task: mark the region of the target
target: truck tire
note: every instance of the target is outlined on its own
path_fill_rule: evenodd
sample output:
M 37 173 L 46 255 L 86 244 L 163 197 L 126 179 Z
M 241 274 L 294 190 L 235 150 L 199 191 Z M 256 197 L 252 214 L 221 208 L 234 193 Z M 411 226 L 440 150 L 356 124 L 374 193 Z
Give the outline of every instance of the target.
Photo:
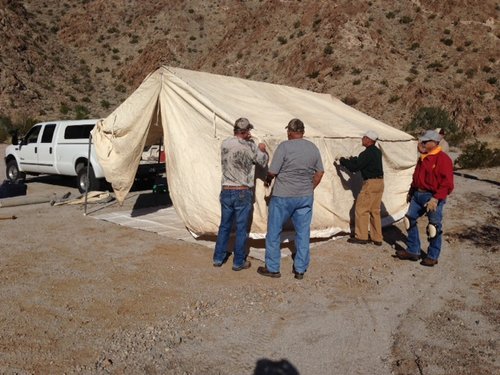
M 88 166 L 85 165 L 78 170 L 77 177 L 77 185 L 79 192 L 83 194 L 86 192 L 87 174 Z M 90 165 L 89 182 L 89 191 L 96 191 L 100 190 L 102 181 L 96 178 L 93 169 Z
M 8 180 L 14 183 L 18 182 L 20 180 L 24 180 L 26 175 L 22 172 L 20 172 L 17 163 L 15 159 L 8 161 L 6 168 L 6 176 Z

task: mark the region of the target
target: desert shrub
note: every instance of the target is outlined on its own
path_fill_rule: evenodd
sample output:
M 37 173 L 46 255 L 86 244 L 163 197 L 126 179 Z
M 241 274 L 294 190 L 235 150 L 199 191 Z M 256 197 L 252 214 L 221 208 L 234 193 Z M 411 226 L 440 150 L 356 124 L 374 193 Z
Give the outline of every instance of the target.
M 417 112 L 410 123 L 405 126 L 405 130 L 409 131 L 413 134 L 419 134 L 426 130 L 439 128 L 444 129 L 447 134 L 447 139 L 449 140 L 451 134 L 458 132 L 458 127 L 454 121 L 450 119 L 448 112 L 440 108 L 434 107 L 422 107 Z
M 8 140 L 9 136 L 9 133 L 12 129 L 13 128 L 11 119 L 9 117 L 5 116 L 0 116 L 0 142 L 4 142 Z
M 89 117 L 90 111 L 88 108 L 82 105 L 77 105 L 74 110 L 75 112 L 75 119 L 85 119 Z
M 315 71 L 311 72 L 311 73 L 307 75 L 307 77 L 312 78 L 313 78 L 313 79 L 318 77 L 319 75 L 319 71 Z
M 396 15 L 395 12 L 391 11 L 385 14 L 386 18 L 391 19 L 395 18 Z
M 433 62 L 428 65 L 427 66 L 428 69 L 434 69 L 443 67 L 443 66 L 440 62 L 436 61 L 434 62 Z
M 407 24 L 412 22 L 412 18 L 409 16 L 404 16 L 400 18 L 399 22 L 402 24 Z
M 325 55 L 329 55 L 333 53 L 333 48 L 329 43 L 324 49 L 324 51 L 323 51 Z
M 65 115 L 66 114 L 70 111 L 70 109 L 67 104 L 63 102 L 62 104 L 61 102 L 60 108 L 59 110 L 61 114 Z
M 283 45 L 287 43 L 287 38 L 282 36 L 280 36 L 277 38 L 279 43 Z
M 126 89 L 124 85 L 122 84 L 120 84 L 115 87 L 115 91 L 125 93 L 126 91 Z
M 295 29 L 298 29 L 300 26 L 301 24 L 302 23 L 298 20 L 294 22 L 294 25 L 293 25 Z
M 482 71 L 487 73 L 491 72 L 492 68 L 488 66 L 483 66 Z
M 456 159 L 455 164 L 460 166 L 462 168 L 480 168 L 493 167 L 500 166 L 500 149 L 497 148 L 493 149 L 489 148 L 487 142 L 483 142 L 476 140 L 475 142 L 470 144 L 466 145 L 461 155 Z
M 322 19 L 318 18 L 313 21 L 313 27 L 312 25 L 313 31 L 317 31 L 319 30 L 320 22 L 321 24 L 321 20 Z
M 352 75 L 359 75 L 362 71 L 361 69 L 357 68 L 353 68 L 351 72 Z
M 0 116 L 0 142 L 9 141 L 12 135 L 17 132 L 21 136 L 25 135 L 28 131 L 38 120 L 27 116 L 23 116 L 14 123 L 8 116 Z
M 415 50 L 420 47 L 420 44 L 418 42 L 414 42 L 410 47 L 410 50 L 413 50 L 411 51 Z
M 362 82 L 360 81 L 362 80 L 358 79 L 353 81 L 353 85 L 358 85 Z
M 453 44 L 453 40 L 450 38 L 444 38 L 440 40 L 442 41 L 441 42 L 446 45 L 449 46 L 451 46 Z
M 397 95 L 393 95 L 388 99 L 388 103 L 392 104 L 393 103 L 399 100 L 401 98 Z
M 100 103 L 103 108 L 108 109 L 109 109 L 110 105 L 110 104 L 107 100 L 103 99 Z
M 491 77 L 487 79 L 487 81 L 488 83 L 493 85 L 496 84 L 497 80 L 497 78 L 495 77 Z
M 468 69 L 465 73 L 465 75 L 469 78 L 473 78 L 476 72 L 477 71 L 473 68 Z
M 349 96 L 347 96 L 343 98 L 342 101 L 344 103 L 347 105 L 352 106 L 356 105 L 358 102 L 358 101 L 355 97 Z

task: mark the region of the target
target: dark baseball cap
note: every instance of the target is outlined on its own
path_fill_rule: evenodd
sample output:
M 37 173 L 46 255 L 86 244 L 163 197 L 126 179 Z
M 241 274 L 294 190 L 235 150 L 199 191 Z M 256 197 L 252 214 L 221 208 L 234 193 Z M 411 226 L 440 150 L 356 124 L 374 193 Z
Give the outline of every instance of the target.
M 254 127 L 249 121 L 247 118 L 240 118 L 235 121 L 234 130 L 240 131 L 249 130 L 253 129 Z

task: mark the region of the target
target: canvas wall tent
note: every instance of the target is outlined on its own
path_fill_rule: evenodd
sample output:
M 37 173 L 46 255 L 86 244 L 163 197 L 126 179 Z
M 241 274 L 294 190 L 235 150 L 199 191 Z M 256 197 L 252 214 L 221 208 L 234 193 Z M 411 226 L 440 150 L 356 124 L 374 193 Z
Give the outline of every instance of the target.
M 166 151 L 167 180 L 172 201 L 177 212 L 191 232 L 196 235 L 217 233 L 220 216 L 219 196 L 221 175 L 220 160 L 220 143 L 232 134 L 234 121 L 240 117 L 248 117 L 255 127 L 252 133 L 256 141 L 265 143 L 271 156 L 279 143 L 286 139 L 285 127 L 289 120 L 298 117 L 306 124 L 306 138 L 316 144 L 320 150 L 325 168 L 324 178 L 316 190 L 312 228 L 312 237 L 327 237 L 342 231 L 348 231 L 352 219 L 354 196 L 360 185 L 360 176 L 351 176 L 335 168 L 332 161 L 341 156 L 356 155 L 363 150 L 360 139 L 366 130 L 375 130 L 379 135 L 385 171 L 385 191 L 383 197 L 384 222 L 400 219 L 406 210 L 405 199 L 416 160 L 416 141 L 410 136 L 346 105 L 331 96 L 291 87 L 163 66 L 148 76 L 133 94 L 110 115 L 97 124 L 93 132 L 95 147 L 107 179 L 113 186 L 118 200 L 122 202 L 133 183 L 135 171 L 148 136 L 156 132 L 163 132 Z M 251 234 L 252 238 L 261 238 L 265 235 L 267 218 L 266 193 L 262 180 L 257 180 Z

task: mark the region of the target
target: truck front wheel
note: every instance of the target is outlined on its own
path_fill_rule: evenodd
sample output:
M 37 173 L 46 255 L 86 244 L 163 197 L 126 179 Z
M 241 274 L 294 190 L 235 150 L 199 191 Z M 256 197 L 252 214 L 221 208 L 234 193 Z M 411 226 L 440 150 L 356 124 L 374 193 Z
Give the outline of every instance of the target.
M 16 160 L 13 159 L 8 162 L 7 161 L 6 170 L 6 176 L 10 181 L 14 183 L 20 180 L 26 179 L 25 178 L 25 173 L 19 171 L 19 169 Z
M 91 165 L 89 169 L 89 167 L 85 165 L 78 170 L 77 177 L 77 181 L 78 189 L 82 194 L 86 192 L 87 188 L 86 183 L 87 185 L 87 171 L 90 170 L 89 175 L 89 191 L 96 191 L 100 190 L 101 186 L 101 180 L 96 178 L 93 169 Z

